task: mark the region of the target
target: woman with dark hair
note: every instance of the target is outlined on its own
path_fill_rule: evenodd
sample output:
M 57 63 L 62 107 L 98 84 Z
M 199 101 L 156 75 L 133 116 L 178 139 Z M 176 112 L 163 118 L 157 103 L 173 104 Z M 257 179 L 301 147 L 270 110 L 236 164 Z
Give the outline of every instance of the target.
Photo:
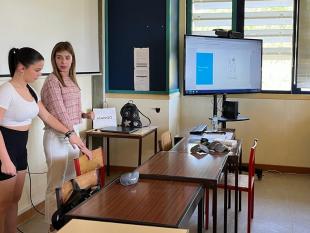
M 25 172 L 28 166 L 27 159 L 27 150 L 26 146 L 28 138 L 28 132 L 31 125 L 32 119 L 38 115 L 47 124 L 68 139 L 72 146 L 78 146 L 81 151 L 91 156 L 91 152 L 87 149 L 81 140 L 72 130 L 61 123 L 47 111 L 36 92 L 28 84 L 33 82 L 40 76 L 44 63 L 44 59 L 42 55 L 32 48 L 25 47 L 20 49 L 14 48 L 9 51 L 9 68 L 12 79 L 0 86 L 0 164 L 1 168 L 0 173 L 0 233 L 16 233 L 18 202 L 22 193 L 25 177 Z
M 79 133 L 79 128 L 82 118 L 93 119 L 94 115 L 93 112 L 86 113 L 82 113 L 81 106 L 81 92 L 76 79 L 76 70 L 75 72 L 76 63 L 75 54 L 72 45 L 68 42 L 59 42 L 54 47 L 51 54 L 51 60 L 53 71 L 47 78 L 44 83 L 41 91 L 42 101 L 50 113 L 67 127 L 72 130 L 77 134 Z M 49 127 L 45 127 L 44 140 L 44 149 L 48 168 L 47 179 L 47 187 L 45 203 L 45 213 L 46 219 L 50 224 L 52 215 L 56 211 L 55 188 L 61 186 L 65 180 L 70 180 L 76 176 L 73 159 L 79 156 L 78 150 L 73 150 L 64 138 Z

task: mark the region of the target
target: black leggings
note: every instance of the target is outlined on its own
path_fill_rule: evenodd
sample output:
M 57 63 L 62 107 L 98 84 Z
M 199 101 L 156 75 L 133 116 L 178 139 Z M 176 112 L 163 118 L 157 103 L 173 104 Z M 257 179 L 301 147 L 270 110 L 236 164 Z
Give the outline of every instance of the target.
M 0 126 L 0 130 L 4 139 L 4 142 L 10 158 L 12 162 L 15 166 L 17 171 L 19 171 L 26 170 L 28 165 L 27 160 L 27 148 L 26 148 L 28 137 L 28 131 L 20 131 L 6 128 L 2 126 Z M 12 178 L 13 176 L 2 173 L 0 169 L 0 181 Z M 0 162 L 0 167 L 1 165 L 1 160 Z

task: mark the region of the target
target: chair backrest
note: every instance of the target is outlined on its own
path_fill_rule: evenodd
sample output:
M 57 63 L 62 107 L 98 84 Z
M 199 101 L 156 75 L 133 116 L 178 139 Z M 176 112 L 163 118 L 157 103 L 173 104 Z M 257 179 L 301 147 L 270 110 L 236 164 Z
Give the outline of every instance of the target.
M 249 187 L 248 185 L 249 188 L 253 185 L 255 172 L 255 153 L 257 145 L 258 139 L 254 139 L 254 143 L 252 147 L 251 147 L 249 159 L 248 168 L 248 175 L 249 179 L 248 183 Z
M 169 151 L 172 147 L 172 139 L 170 131 L 165 131 L 165 132 L 161 134 L 161 139 L 159 141 L 159 147 L 160 151 Z
M 99 169 L 100 184 L 102 188 L 103 187 L 105 182 L 105 169 L 104 156 L 103 149 L 104 148 L 100 147 L 99 148 L 92 150 L 92 156 L 93 156 L 92 160 L 89 160 L 86 155 L 82 154 L 79 158 L 74 159 L 74 163 L 76 172 L 76 175 L 79 176 L 93 170 Z
M 81 189 L 88 189 L 92 187 L 97 186 L 99 183 L 99 171 L 97 170 L 93 170 L 91 171 L 86 173 L 82 175 L 78 176 L 74 179 Z M 56 188 L 56 197 L 57 205 L 58 209 L 59 209 L 61 205 L 67 202 L 73 192 L 73 185 L 71 181 L 70 180 L 65 182 L 62 186 L 63 187 Z

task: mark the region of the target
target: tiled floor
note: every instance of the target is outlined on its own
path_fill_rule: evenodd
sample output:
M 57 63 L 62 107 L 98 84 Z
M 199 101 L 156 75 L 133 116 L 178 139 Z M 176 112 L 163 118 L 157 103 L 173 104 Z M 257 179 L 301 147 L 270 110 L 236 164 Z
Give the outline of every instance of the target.
M 252 222 L 252 233 L 310 233 L 310 175 L 281 174 L 277 173 L 264 172 L 263 180 L 255 182 L 255 209 L 254 218 Z M 19 227 L 20 230 L 25 233 L 45 233 L 47 228 L 47 227 L 43 220 L 43 217 L 38 215 Z M 239 216 L 239 223 L 238 228 L 240 233 L 246 232 L 246 216 L 247 200 L 246 195 L 244 192 L 242 204 L 243 209 Z M 219 190 L 218 199 L 218 232 L 223 232 L 223 209 L 222 205 L 223 197 L 223 192 Z M 233 209 L 228 211 L 228 233 L 233 232 L 234 218 Z M 191 218 L 189 226 L 191 233 L 196 232 L 196 212 L 192 218 Z M 210 217 L 209 230 L 205 232 L 212 232 L 212 217 Z

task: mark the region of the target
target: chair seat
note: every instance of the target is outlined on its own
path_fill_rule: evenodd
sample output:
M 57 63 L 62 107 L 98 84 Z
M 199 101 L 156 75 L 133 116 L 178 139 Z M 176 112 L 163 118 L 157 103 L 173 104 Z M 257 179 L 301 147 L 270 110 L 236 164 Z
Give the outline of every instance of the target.
M 243 191 L 247 192 L 249 189 L 248 185 L 249 179 L 248 175 L 246 174 L 239 174 L 238 177 L 238 189 L 239 191 Z M 235 190 L 235 174 L 233 173 L 228 173 L 227 176 L 227 188 L 230 190 Z M 224 188 L 224 175 L 222 172 L 218 186 L 220 188 Z M 252 186 L 254 182 L 254 177 L 252 180 Z

